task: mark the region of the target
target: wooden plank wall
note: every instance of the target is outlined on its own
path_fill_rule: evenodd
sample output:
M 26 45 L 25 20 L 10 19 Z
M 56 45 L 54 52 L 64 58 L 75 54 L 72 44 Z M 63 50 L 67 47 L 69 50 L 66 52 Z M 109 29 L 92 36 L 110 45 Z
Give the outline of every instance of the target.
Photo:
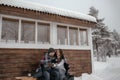
M 0 80 L 15 80 L 15 77 L 22 76 L 26 76 L 28 71 L 35 70 L 38 66 L 39 61 L 43 56 L 44 52 L 48 51 L 44 49 L 0 49 Z M 91 65 L 91 57 L 90 50 L 64 50 L 64 54 L 67 60 L 70 65 L 70 70 L 68 71 L 76 76 L 80 76 L 82 72 L 83 73 L 91 73 L 92 70 Z
M 37 65 L 39 61 L 42 57 L 44 52 L 48 51 L 44 49 L 0 49 L 0 80 L 15 80 L 14 76 L 15 77 L 20 76 L 25 76 L 27 71 L 36 69 Z M 95 25 L 95 23 L 78 19 L 68 17 L 53 15 L 54 14 L 49 14 L 41 12 L 34 11 L 20 8 L 11 7 L 0 5 L 0 14 L 10 15 L 15 16 L 24 17 L 33 19 L 37 19 L 41 20 L 57 22 L 62 23 L 76 25 L 81 26 L 90 27 Z M 80 76 L 82 72 L 83 73 L 91 73 L 92 70 L 91 65 L 91 55 L 90 50 L 64 50 L 65 57 L 67 58 L 68 62 L 70 65 L 70 72 L 74 74 L 76 76 Z

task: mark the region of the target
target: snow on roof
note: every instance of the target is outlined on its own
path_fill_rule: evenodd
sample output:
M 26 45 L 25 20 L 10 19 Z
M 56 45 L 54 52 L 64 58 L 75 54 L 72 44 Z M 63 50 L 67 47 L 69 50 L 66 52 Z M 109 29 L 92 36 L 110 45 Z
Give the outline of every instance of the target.
M 36 3 L 28 1 L 18 0 L 0 0 L 0 4 L 7 5 L 7 6 L 11 6 L 21 8 L 33 10 L 44 12 L 52 14 L 56 14 L 57 15 L 69 17 L 74 18 L 81 19 L 89 21 L 96 22 L 96 19 L 93 17 L 89 15 L 84 14 L 74 11 L 67 10 L 53 7 L 49 6 Z

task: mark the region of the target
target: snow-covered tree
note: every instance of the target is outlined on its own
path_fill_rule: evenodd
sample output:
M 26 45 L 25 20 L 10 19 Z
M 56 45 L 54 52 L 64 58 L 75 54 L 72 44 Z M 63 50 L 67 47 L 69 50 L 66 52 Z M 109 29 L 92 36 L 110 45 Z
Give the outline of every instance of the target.
M 119 49 L 120 43 L 120 36 L 116 30 L 113 30 L 112 35 L 113 36 L 113 40 L 111 41 L 113 52 L 113 54 L 117 56 L 118 55 L 117 52 L 118 47 Z
M 92 6 L 93 7 L 90 7 L 89 15 L 93 16 L 97 19 L 98 18 L 98 14 L 99 12 L 96 8 Z
M 95 28 L 94 27 L 92 31 L 93 39 L 93 48 L 95 52 L 96 50 L 97 61 L 100 61 L 102 59 L 102 61 L 104 61 L 106 60 L 103 60 L 103 57 L 105 59 L 106 57 L 107 52 L 108 54 L 108 49 L 106 49 L 106 47 L 107 43 L 108 45 L 107 40 L 109 36 L 109 32 L 107 27 L 104 23 L 103 20 L 104 22 L 104 18 L 100 19 L 98 18 L 98 14 L 99 12 L 96 8 L 92 7 L 91 7 L 89 12 L 89 16 L 90 15 L 96 18 L 97 22 Z
M 96 53 L 95 55 L 97 56 L 97 59 L 99 59 L 98 49 L 98 45 L 97 41 L 99 40 L 100 36 L 99 29 L 95 27 L 95 29 L 94 27 L 92 31 L 93 39 L 93 46 L 94 44 L 93 48 Z M 96 18 L 97 20 L 98 18 L 98 13 L 99 11 L 93 7 L 91 7 L 89 12 L 89 16 L 90 15 Z M 96 24 L 96 26 L 97 26 L 97 25 Z

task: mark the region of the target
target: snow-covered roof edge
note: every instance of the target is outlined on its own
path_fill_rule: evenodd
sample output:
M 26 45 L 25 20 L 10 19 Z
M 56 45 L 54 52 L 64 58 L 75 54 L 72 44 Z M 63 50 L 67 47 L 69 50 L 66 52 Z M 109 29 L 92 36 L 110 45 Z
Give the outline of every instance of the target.
M 1 4 L 9 6 L 14 6 L 15 7 L 28 9 L 33 10 L 44 12 L 58 15 L 63 16 L 75 18 L 89 21 L 96 22 L 96 19 L 93 17 L 89 15 L 84 14 L 74 11 L 62 9 L 49 6 L 36 3 L 28 1 L 18 0 L 0 0 L 0 4 Z

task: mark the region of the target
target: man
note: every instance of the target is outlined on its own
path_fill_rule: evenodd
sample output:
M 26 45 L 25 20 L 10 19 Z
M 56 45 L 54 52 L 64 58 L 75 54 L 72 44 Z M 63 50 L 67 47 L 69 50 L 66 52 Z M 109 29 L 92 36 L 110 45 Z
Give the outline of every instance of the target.
M 41 62 L 43 65 L 43 75 L 45 80 L 51 80 L 49 79 L 54 80 L 59 80 L 60 76 L 59 71 L 58 70 L 54 68 L 54 64 L 56 61 L 55 62 L 56 58 L 55 54 L 56 56 L 55 51 L 53 48 L 49 48 L 47 53 L 45 55 L 43 60 L 41 60 Z
M 69 73 L 67 73 L 63 72 L 65 73 L 62 73 L 62 76 L 59 71 L 60 67 L 61 62 L 60 64 L 59 62 L 59 58 L 58 60 L 57 55 L 54 49 L 53 48 L 49 48 L 48 52 L 45 54 L 44 58 L 41 62 L 43 63 L 44 68 L 43 72 L 44 80 L 65 80 L 63 79 L 68 80 L 74 80 L 74 76 L 73 75 L 69 75 Z M 65 63 L 67 64 L 63 64 L 62 63 L 63 67 L 65 67 L 66 71 L 68 71 L 69 67 L 68 63 L 64 62 Z M 61 58 L 64 59 L 63 53 L 61 49 L 60 48 L 60 53 L 62 53 Z M 66 79 L 64 74 L 68 75 L 67 76 Z

